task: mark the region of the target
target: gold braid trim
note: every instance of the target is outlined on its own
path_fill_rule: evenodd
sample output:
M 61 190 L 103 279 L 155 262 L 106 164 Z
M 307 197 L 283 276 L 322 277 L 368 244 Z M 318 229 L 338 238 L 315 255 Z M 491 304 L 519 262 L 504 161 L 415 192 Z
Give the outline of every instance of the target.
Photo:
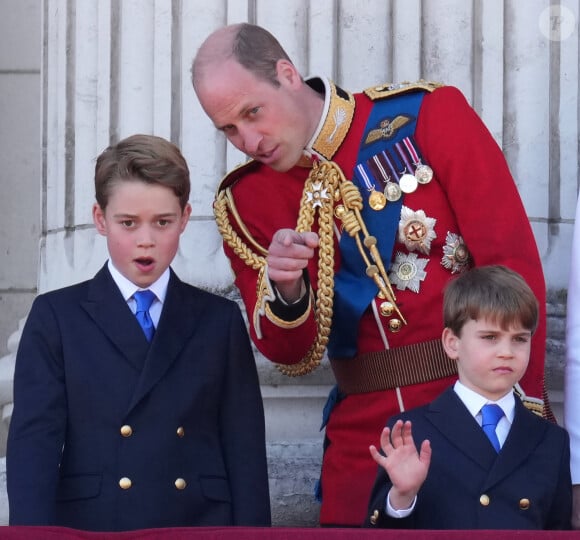
M 266 317 L 280 328 L 291 329 L 298 327 L 302 324 L 308 319 L 314 297 L 312 291 L 310 291 L 309 298 L 308 306 L 304 313 L 300 317 L 295 320 L 291 321 L 286 321 L 278 317 L 271 311 L 270 304 L 266 303 L 264 308 L 265 310 Z
M 541 399 L 530 396 L 527 396 L 520 384 L 516 383 L 514 386 L 514 391 L 521 400 L 526 408 L 537 415 L 543 417 L 544 408 L 545 402 Z
M 315 162 L 304 185 L 296 231 L 301 232 L 311 231 L 318 207 L 318 229 L 319 238 L 317 279 L 318 287 L 315 302 L 315 317 L 317 332 L 314 342 L 302 360 L 295 364 L 276 364 L 277 370 L 288 376 L 301 376 L 311 372 L 319 366 L 327 346 L 332 322 L 334 293 L 334 202 L 342 200 L 344 204 L 337 208 L 337 217 L 343 221 L 344 228 L 355 240 L 367 268 L 367 274 L 376 284 L 385 297 L 392 302 L 396 311 L 405 322 L 396 304 L 396 300 L 373 236 L 369 235 L 361 215 L 362 201 L 359 190 L 345 178 L 339 166 L 331 161 Z M 260 334 L 259 317 L 264 315 L 275 324 L 280 325 L 280 321 L 267 307 L 267 303 L 273 296 L 266 281 L 266 250 L 256 243 L 238 215 L 229 188 L 219 191 L 214 204 L 214 212 L 218 229 L 224 240 L 244 263 L 259 272 L 257 290 L 257 302 L 254 317 L 256 332 Z M 263 254 L 259 255 L 252 251 L 232 227 L 228 218 L 228 209 L 249 242 Z
M 317 334 L 314 342 L 305 356 L 299 363 L 289 365 L 283 364 L 275 364 L 279 371 L 288 376 L 301 376 L 311 372 L 319 366 L 324 354 L 330 333 L 333 310 L 334 286 L 334 248 L 333 211 L 335 196 L 339 194 L 339 184 L 342 174 L 338 166 L 334 162 L 327 161 L 319 163 L 315 163 L 305 183 L 300 205 L 300 210 L 296 230 L 300 232 L 311 231 L 317 207 L 318 212 L 319 236 L 318 271 L 317 273 L 318 289 L 315 302 L 315 316 L 317 328 Z
M 262 269 L 266 264 L 266 258 L 255 253 L 248 247 L 232 227 L 228 218 L 228 207 L 233 208 L 232 212 L 236 217 L 237 213 L 233 204 L 229 189 L 218 192 L 214 205 L 214 213 L 219 231 L 224 240 L 241 260 L 247 265 L 256 270 Z M 242 221 L 238 218 L 238 225 Z M 246 230 L 244 226 L 242 230 Z

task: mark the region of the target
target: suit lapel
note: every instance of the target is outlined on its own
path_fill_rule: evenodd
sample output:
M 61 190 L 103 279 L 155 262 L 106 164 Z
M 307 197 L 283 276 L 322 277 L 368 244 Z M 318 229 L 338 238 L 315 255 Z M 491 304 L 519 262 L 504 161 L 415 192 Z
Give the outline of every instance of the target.
M 489 469 L 498 455 L 495 451 L 479 425 L 451 387 L 433 401 L 427 410 L 426 417 L 441 434 L 462 453 L 466 455 L 482 468 Z
M 485 470 L 489 471 L 482 489 L 487 490 L 510 474 L 525 461 L 534 450 L 544 435 L 545 427 L 539 424 L 533 414 L 525 408 L 520 399 L 516 397 L 514 420 L 507 438 L 499 454 L 494 450 L 480 427 L 451 387 L 435 400 L 427 409 L 426 417 L 441 434 L 462 453 L 470 458 Z
M 537 421 L 533 413 L 527 410 L 519 398 L 516 396 L 514 420 L 511 427 L 507 438 L 499 454 L 495 465 L 491 470 L 483 489 L 487 489 L 509 475 L 523 463 L 535 449 L 544 436 L 546 425 Z
M 128 306 L 105 264 L 90 282 L 88 291 L 87 300 L 81 303 L 82 306 L 96 324 L 130 364 L 140 371 L 143 366 L 143 359 L 147 352 L 149 345 L 137 321 Z
M 202 295 L 191 294 L 194 289 L 187 286 L 171 271 L 170 279 L 164 304 L 159 323 L 149 349 L 142 374 L 131 401 L 130 408 L 134 407 L 158 382 L 172 366 L 193 334 L 197 331 L 199 325 L 197 324 L 205 305 Z

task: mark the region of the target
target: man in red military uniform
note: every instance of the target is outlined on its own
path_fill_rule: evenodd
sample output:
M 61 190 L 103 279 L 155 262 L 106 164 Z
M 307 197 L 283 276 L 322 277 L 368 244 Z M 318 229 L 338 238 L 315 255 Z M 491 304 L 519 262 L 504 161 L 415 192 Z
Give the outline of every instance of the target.
M 390 415 L 429 402 L 455 380 L 455 365 L 444 353 L 440 344 L 442 291 L 452 277 L 473 265 L 503 264 L 522 274 L 537 295 L 541 308 L 540 325 L 533 339 L 530 367 L 516 390 L 526 405 L 539 414 L 550 414 L 544 391 L 545 286 L 538 252 L 526 214 L 500 148 L 458 89 L 430 83 L 377 86 L 354 96 L 325 79 L 304 80 L 274 37 L 259 26 L 240 24 L 217 29 L 201 46 L 192 65 L 193 86 L 204 110 L 232 144 L 253 159 L 224 178 L 215 200 L 216 219 L 249 317 L 251 337 L 259 350 L 289 376 L 300 375 L 315 369 L 326 350 L 338 383 L 325 409 L 326 437 L 321 477 L 322 498 L 321 525 L 357 526 L 362 523 L 377 467 L 367 451 Z

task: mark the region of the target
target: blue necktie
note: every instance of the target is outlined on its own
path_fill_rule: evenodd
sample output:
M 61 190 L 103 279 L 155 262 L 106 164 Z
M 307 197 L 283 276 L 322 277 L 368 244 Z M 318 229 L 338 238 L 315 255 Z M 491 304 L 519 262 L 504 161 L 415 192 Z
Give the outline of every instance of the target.
M 498 453 L 500 449 L 500 444 L 495 430 L 498 422 L 504 414 L 500 406 L 493 404 L 486 404 L 481 408 L 482 420 L 482 428 L 493 446 Z
M 143 330 L 148 341 L 151 341 L 155 330 L 153 323 L 150 316 L 149 310 L 156 296 L 152 291 L 148 290 L 134 292 L 133 296 L 137 304 L 135 316 Z

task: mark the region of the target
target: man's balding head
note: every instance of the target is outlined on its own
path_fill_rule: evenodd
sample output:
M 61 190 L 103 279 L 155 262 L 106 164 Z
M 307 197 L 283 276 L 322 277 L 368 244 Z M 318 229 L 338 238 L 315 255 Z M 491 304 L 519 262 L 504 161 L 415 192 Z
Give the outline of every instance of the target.
M 200 47 L 193 61 L 191 71 L 194 90 L 196 90 L 204 75 L 215 66 L 221 64 L 229 59 L 233 59 L 257 77 L 268 82 L 277 87 L 279 83 L 277 75 L 277 62 L 282 59 L 291 62 L 289 57 L 275 37 L 270 32 L 259 26 L 246 23 L 241 23 L 222 27 L 209 35 Z

